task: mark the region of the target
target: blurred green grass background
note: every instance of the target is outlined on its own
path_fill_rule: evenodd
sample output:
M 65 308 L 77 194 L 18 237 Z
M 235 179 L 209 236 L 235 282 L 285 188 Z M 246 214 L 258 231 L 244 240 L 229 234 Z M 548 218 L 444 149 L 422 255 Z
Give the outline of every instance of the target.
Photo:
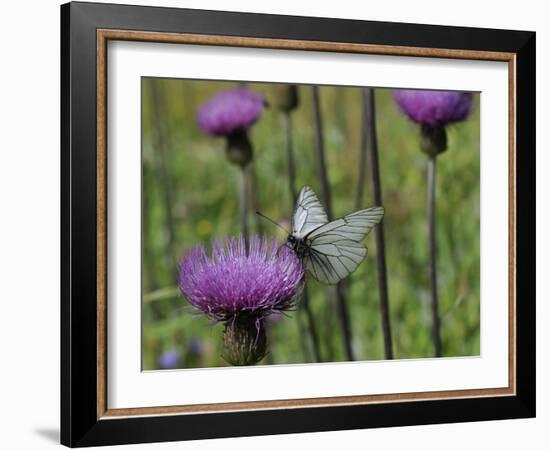
M 142 85 L 143 209 L 142 274 L 142 344 L 143 370 L 160 369 L 159 357 L 164 352 L 175 350 L 180 353 L 177 368 L 226 366 L 220 355 L 223 328 L 194 313 L 177 289 L 177 260 L 196 244 L 209 245 L 212 239 L 238 234 L 240 230 L 238 207 L 238 168 L 225 160 L 224 139 L 207 137 L 197 125 L 196 112 L 199 106 L 218 91 L 237 86 L 235 82 L 224 82 L 143 78 Z M 418 128 L 399 113 L 388 89 L 376 89 L 377 126 L 384 207 L 390 310 L 395 359 L 432 357 L 426 210 L 426 157 L 418 148 Z M 437 189 L 437 212 L 438 278 L 443 356 L 478 356 L 480 347 L 479 254 L 480 221 L 479 198 L 479 144 L 480 140 L 479 95 L 475 93 L 475 109 L 467 122 L 448 127 L 449 150 L 438 158 Z M 334 214 L 338 217 L 353 211 L 357 185 L 361 136 L 361 88 L 322 86 L 320 90 L 326 153 Z M 282 113 L 274 108 L 267 108 L 249 133 L 255 149 L 254 162 L 258 180 L 258 195 L 262 212 L 288 227 L 292 210 L 286 171 L 286 152 Z M 369 250 L 368 257 L 351 277 L 348 299 L 355 355 L 358 360 L 384 359 L 383 338 L 379 311 L 374 232 L 364 240 Z M 313 362 L 310 342 L 299 331 L 307 329 L 305 314 L 299 309 L 269 324 L 269 355 L 262 363 L 282 364 Z M 299 86 L 300 105 L 293 113 L 294 139 L 298 188 L 307 183 L 320 193 L 315 154 L 314 119 L 310 86 Z M 333 290 L 308 277 L 310 301 L 319 334 L 323 359 L 329 361 L 346 361 Z M 270 84 L 247 83 L 247 87 L 270 98 L 274 93 Z M 274 226 L 265 221 L 262 225 L 266 234 L 283 239 L 287 237 Z M 373 205 L 370 180 L 367 176 L 362 208 Z M 250 226 L 254 230 L 255 218 L 251 217 Z

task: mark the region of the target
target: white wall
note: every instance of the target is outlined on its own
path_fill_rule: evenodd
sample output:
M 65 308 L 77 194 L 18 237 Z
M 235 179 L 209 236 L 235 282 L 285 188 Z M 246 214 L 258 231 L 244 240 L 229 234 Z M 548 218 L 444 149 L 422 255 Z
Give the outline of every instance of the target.
M 0 303 L 0 447 L 8 449 L 39 449 L 56 445 L 58 423 L 59 331 L 59 118 L 59 0 L 28 0 L 5 2 L 2 7 L 0 90 L 0 218 Z M 361 2 L 346 0 L 331 2 L 284 0 L 263 3 L 251 0 L 133 1 L 128 3 L 332 17 L 533 30 L 537 31 L 538 83 L 537 127 L 538 231 L 550 228 L 550 217 L 546 210 L 549 181 L 546 171 L 550 164 L 548 135 L 543 134 L 550 118 L 543 101 L 549 101 L 549 87 L 543 82 L 550 79 L 549 63 L 550 33 L 544 3 L 535 0 L 490 2 L 466 0 L 458 2 L 390 0 L 381 2 Z M 548 448 L 550 423 L 549 358 L 550 327 L 544 325 L 549 318 L 549 286 L 538 283 L 538 419 L 325 433 L 168 444 L 144 445 L 135 448 L 160 448 L 215 449 L 222 445 L 228 450 L 291 448 L 399 448 L 446 449 L 483 448 L 514 449 L 528 445 L 530 449 Z M 541 281 L 550 269 L 547 257 L 549 240 L 547 233 L 538 233 L 537 277 Z

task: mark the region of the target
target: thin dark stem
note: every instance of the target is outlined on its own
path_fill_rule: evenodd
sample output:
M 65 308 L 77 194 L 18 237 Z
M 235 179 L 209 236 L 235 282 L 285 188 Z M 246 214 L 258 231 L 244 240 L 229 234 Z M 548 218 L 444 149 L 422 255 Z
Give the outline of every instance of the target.
M 247 168 L 250 190 L 249 195 L 250 193 L 251 204 L 254 211 L 261 211 L 261 208 L 258 195 L 258 187 L 256 169 L 254 162 L 253 161 L 249 163 Z M 260 216 L 254 213 L 256 232 L 261 235 L 263 232 L 263 222 Z
M 150 82 L 151 92 L 151 98 L 152 104 L 151 119 L 153 127 L 155 130 L 155 143 L 154 154 L 157 177 L 161 193 L 165 218 L 164 220 L 167 232 L 167 254 L 170 255 L 170 265 L 176 260 L 174 220 L 173 217 L 170 178 L 166 164 L 167 142 L 164 126 L 161 120 L 163 116 L 163 98 L 157 81 Z
M 347 305 L 346 292 L 345 283 L 339 282 L 336 286 L 337 303 L 338 307 L 338 311 L 340 318 L 344 336 L 344 342 L 347 358 L 350 362 L 354 360 L 354 356 L 352 347 L 351 343 L 352 339 L 351 334 L 351 327 Z
M 241 228 L 241 232 L 246 242 L 248 243 L 249 232 L 248 225 L 248 213 L 247 178 L 246 170 L 244 167 L 239 169 L 239 204 L 240 212 Z
M 272 337 L 270 336 L 272 335 L 271 328 L 271 324 L 266 321 L 265 320 L 264 325 L 267 342 L 271 342 Z M 272 351 L 273 346 L 271 349 L 267 351 L 265 358 L 265 363 L 268 364 L 274 364 L 274 359 Z
M 287 155 L 288 183 L 290 196 L 292 205 L 291 210 L 291 215 L 297 198 L 296 183 L 296 174 L 294 153 L 293 144 L 293 138 L 292 119 L 290 111 L 285 111 L 283 114 Z M 305 311 L 307 320 L 309 334 L 311 339 L 314 355 L 316 362 L 322 362 L 317 331 L 315 323 L 315 319 L 311 308 L 308 290 L 306 285 L 302 294 L 301 305 Z M 303 337 L 303 334 L 301 321 L 298 321 L 300 325 L 300 331 Z M 297 311 L 301 312 L 302 308 Z
M 435 192 L 436 162 L 436 157 L 429 157 L 427 174 L 428 194 L 428 218 L 429 252 L 430 277 L 431 297 L 432 335 L 434 346 L 434 356 L 439 357 L 442 355 L 442 349 L 440 333 L 440 323 L 438 299 L 437 284 L 436 254 L 437 252 L 436 243 Z
M 331 296 L 327 295 L 327 302 L 329 303 L 329 307 L 323 308 L 323 317 L 324 326 L 326 330 L 334 330 L 334 323 L 335 316 L 332 310 L 336 307 L 332 304 L 334 300 Z M 325 340 L 323 340 L 325 348 L 323 352 L 327 361 L 334 361 L 336 352 L 332 333 L 324 333 Z M 339 318 L 335 319 L 339 321 Z
M 316 144 L 319 175 L 322 187 L 322 197 L 329 221 L 333 218 L 330 188 L 325 158 L 324 139 L 324 131 L 322 119 L 318 85 L 312 87 L 314 113 L 315 117 Z M 345 349 L 348 361 L 354 360 L 353 350 L 351 345 L 352 339 L 351 329 L 344 286 L 339 283 L 336 287 L 336 292 L 338 307 Z
M 293 209 L 297 199 L 296 184 L 296 177 L 295 160 L 293 146 L 293 136 L 292 119 L 290 111 L 286 111 L 283 113 L 283 117 L 285 132 L 287 155 L 287 166 L 289 186 L 289 191 L 291 200 L 293 207 Z
M 381 320 L 384 339 L 384 347 L 386 359 L 393 359 L 393 353 L 388 294 L 387 271 L 385 250 L 384 223 L 382 222 L 375 227 L 375 235 L 377 254 L 378 282 L 380 301 Z M 370 131 L 369 136 L 370 162 L 374 203 L 379 206 L 383 205 L 379 165 L 377 133 L 376 126 L 375 93 L 372 88 L 365 88 L 363 91 L 363 99 L 365 111 L 366 125 Z
M 307 289 L 307 285 L 305 285 L 302 295 L 302 305 L 306 313 L 308 324 L 308 328 L 312 344 L 315 360 L 317 362 L 322 362 L 322 358 L 321 354 L 320 349 L 319 339 L 315 323 L 315 319 L 310 304 L 310 300 L 309 293 Z
M 373 133 L 369 133 L 369 123 L 367 115 L 366 98 L 366 88 L 362 93 L 362 101 L 361 134 L 360 149 L 358 173 L 357 189 L 355 201 L 354 205 L 356 210 L 361 209 L 363 204 L 363 195 L 366 183 L 367 159 L 369 141 L 368 143 L 369 136 Z
M 330 187 L 326 165 L 324 142 L 324 129 L 321 112 L 319 90 L 318 86 L 312 86 L 313 99 L 313 103 L 315 119 L 316 147 L 317 153 L 317 161 L 320 181 L 322 190 L 321 194 L 323 201 L 329 220 L 333 217 L 332 212 L 332 208 Z
M 299 307 L 297 310 L 296 325 L 297 323 L 300 345 L 301 349 L 304 359 L 304 361 L 309 362 L 313 361 L 310 350 L 307 340 L 307 336 L 305 330 L 305 326 L 303 323 L 303 308 Z

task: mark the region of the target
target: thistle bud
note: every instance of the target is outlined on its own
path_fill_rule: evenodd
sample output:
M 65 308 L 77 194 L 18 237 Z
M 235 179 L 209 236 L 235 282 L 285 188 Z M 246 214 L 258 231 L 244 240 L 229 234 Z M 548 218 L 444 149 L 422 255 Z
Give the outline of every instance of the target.
M 422 151 L 432 158 L 443 152 L 447 149 L 447 134 L 444 126 L 440 126 L 432 127 L 427 125 L 423 125 L 419 128 L 421 129 L 420 146 Z
M 289 112 L 297 108 L 299 102 L 298 89 L 297 85 L 291 84 L 275 84 L 273 87 L 273 92 L 271 104 L 275 107 L 285 112 Z
M 222 357 L 230 364 L 234 366 L 242 366 L 255 364 L 263 359 L 266 354 L 266 336 L 265 327 L 261 320 L 257 320 L 253 317 L 244 315 L 242 316 L 237 316 L 235 320 L 226 323 L 223 338 L 223 350 Z
M 473 93 L 463 92 L 431 91 L 427 90 L 395 90 L 393 96 L 400 110 L 412 121 L 420 126 L 421 135 L 420 140 L 420 147 L 423 152 L 433 158 L 447 149 L 447 140 L 446 127 L 450 124 L 466 120 L 470 115 L 473 104 Z
M 239 130 L 226 136 L 226 158 L 232 163 L 244 167 L 252 160 L 253 154 L 252 146 L 246 130 Z

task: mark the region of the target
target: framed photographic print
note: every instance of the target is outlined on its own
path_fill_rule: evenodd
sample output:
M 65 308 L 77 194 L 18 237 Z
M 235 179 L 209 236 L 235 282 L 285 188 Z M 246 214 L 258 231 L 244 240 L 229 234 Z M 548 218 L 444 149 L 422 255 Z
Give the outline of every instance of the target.
M 535 219 L 535 33 L 529 32 L 69 2 L 61 7 L 62 111 L 61 198 L 62 202 L 61 441 L 70 447 L 530 417 L 535 415 Z

